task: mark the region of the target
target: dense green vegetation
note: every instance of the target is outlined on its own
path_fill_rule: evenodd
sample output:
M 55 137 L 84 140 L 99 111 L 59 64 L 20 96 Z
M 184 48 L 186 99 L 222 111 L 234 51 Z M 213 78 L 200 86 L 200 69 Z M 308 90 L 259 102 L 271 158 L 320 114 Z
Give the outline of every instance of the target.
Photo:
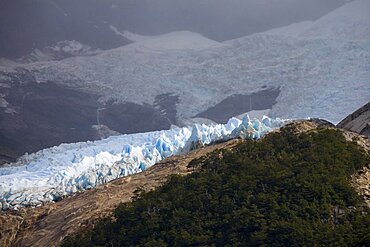
M 120 205 L 114 212 L 115 220 L 106 219 L 99 222 L 93 230 L 82 236 L 65 239 L 63 246 L 225 246 L 337 246 L 370 246 L 370 212 L 350 185 L 350 175 L 360 168 L 370 163 L 369 157 L 354 143 L 346 142 L 340 131 L 324 129 L 314 132 L 297 135 L 289 128 L 285 128 L 281 133 L 274 133 L 259 141 L 247 141 L 232 151 L 222 150 L 192 162 L 188 165 L 200 170 L 186 177 L 174 176 L 163 186 L 154 191 L 138 194 L 133 202 Z

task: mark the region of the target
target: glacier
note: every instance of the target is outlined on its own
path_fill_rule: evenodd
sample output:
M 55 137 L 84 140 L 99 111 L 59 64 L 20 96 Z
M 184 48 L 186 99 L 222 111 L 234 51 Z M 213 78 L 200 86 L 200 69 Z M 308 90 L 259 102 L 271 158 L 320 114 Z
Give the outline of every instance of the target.
M 60 145 L 22 156 L 19 160 L 0 169 L 0 209 L 17 209 L 24 206 L 38 206 L 44 203 L 58 200 L 63 197 L 81 191 L 92 188 L 118 178 L 141 172 L 165 158 L 177 154 L 186 153 L 195 148 L 209 144 L 216 141 L 232 139 L 237 137 L 258 139 L 267 133 L 282 126 L 290 120 L 272 119 L 265 116 L 261 120 L 255 119 L 251 120 L 247 114 L 243 119 L 231 118 L 226 124 L 194 125 L 190 127 L 176 128 L 161 131 L 115 136 L 102 140 Z
M 22 64 L 0 58 L 0 87 L 7 93 L 14 85 L 12 78 L 20 73 L 26 73 L 38 83 L 55 83 L 62 86 L 99 95 L 99 102 L 103 105 L 108 102 L 131 102 L 142 105 L 154 105 L 156 95 L 167 94 L 179 96 L 179 102 L 176 106 L 178 125 L 185 126 L 192 122 L 196 115 L 209 109 L 228 97 L 238 94 L 250 94 L 266 88 L 279 88 L 281 92 L 269 112 L 269 116 L 294 119 L 308 117 L 323 118 L 336 123 L 370 100 L 370 0 L 356 0 L 348 3 L 321 18 L 228 41 L 216 42 L 191 32 L 176 32 L 153 37 L 124 32 L 120 34 L 132 41 L 129 45 L 98 53 L 92 56 L 78 56 L 56 61 L 45 61 Z M 233 120 L 225 125 L 199 125 L 149 133 L 111 137 L 102 141 L 61 145 L 21 157 L 19 161 L 0 170 L 0 207 L 36 206 L 48 201 L 52 201 L 69 194 L 96 186 L 118 177 L 140 172 L 163 158 L 183 152 L 215 140 L 240 136 L 246 138 L 258 138 L 264 134 L 264 128 L 278 126 L 274 121 L 264 118 L 262 122 L 249 125 L 250 119 L 245 118 L 242 122 Z M 10 118 L 17 113 L 15 105 L 5 99 L 6 94 L 0 93 L 0 110 L 4 110 Z
M 176 105 L 178 124 L 182 126 L 198 114 L 205 111 L 231 96 L 238 94 L 245 95 L 260 91 L 264 86 L 268 88 L 279 88 L 281 92 L 270 112 L 270 116 L 285 118 L 301 118 L 310 117 L 323 118 L 336 123 L 369 101 L 370 95 L 370 0 L 357 0 L 350 2 L 318 19 L 222 42 L 216 42 L 201 35 L 185 31 L 149 37 L 126 32 L 120 33 L 134 43 L 99 53 L 93 56 L 82 56 L 69 58 L 59 61 L 30 63 L 25 65 L 16 65 L 0 66 L 0 74 L 14 73 L 25 71 L 41 83 L 55 82 L 63 86 L 97 94 L 103 105 L 107 102 L 129 102 L 154 105 L 156 95 L 167 94 L 179 96 L 179 103 Z M 2 78 L 4 85 L 12 85 L 11 81 Z

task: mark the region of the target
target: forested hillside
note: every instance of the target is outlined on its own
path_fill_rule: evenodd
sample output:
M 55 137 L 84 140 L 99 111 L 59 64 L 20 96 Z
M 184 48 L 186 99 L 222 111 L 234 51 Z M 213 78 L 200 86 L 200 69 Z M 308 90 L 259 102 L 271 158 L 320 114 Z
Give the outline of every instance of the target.
M 326 245 L 368 246 L 370 242 L 370 210 L 351 186 L 350 177 L 356 171 L 370 163 L 370 157 L 354 142 L 347 142 L 339 130 L 323 129 L 298 134 L 289 126 L 278 132 L 271 134 L 259 141 L 246 141 L 231 151 L 223 150 L 216 151 L 209 155 L 193 161 L 188 165 L 196 171 L 188 176 L 173 176 L 165 185 L 154 191 L 144 193 L 139 191 L 133 202 L 119 205 L 114 213 L 114 219 L 103 219 L 89 232 L 65 240 L 62 246 L 262 246 L 321 246 Z

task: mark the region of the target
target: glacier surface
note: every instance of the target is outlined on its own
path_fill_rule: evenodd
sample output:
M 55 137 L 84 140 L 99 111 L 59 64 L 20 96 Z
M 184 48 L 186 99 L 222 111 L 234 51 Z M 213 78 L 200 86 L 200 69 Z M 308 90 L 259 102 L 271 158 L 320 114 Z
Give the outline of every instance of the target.
M 102 52 L 94 56 L 73 57 L 59 61 L 38 62 L 25 65 L 15 65 L 1 66 L 0 70 L 8 73 L 11 69 L 29 72 L 40 83 L 54 82 L 61 85 L 97 94 L 103 104 L 107 102 L 129 102 L 153 105 L 157 95 L 168 94 L 179 96 L 179 102 L 176 106 L 178 125 L 184 126 L 193 117 L 235 94 L 250 94 L 266 88 L 279 88 L 281 92 L 270 112 L 270 116 L 285 118 L 298 118 L 313 117 L 324 118 L 335 124 L 370 100 L 370 0 L 357 0 L 348 3 L 317 20 L 300 23 L 224 42 L 216 42 L 194 33 L 183 31 L 151 37 L 115 30 L 134 42 L 129 45 Z
M 185 153 L 195 148 L 220 140 L 226 140 L 238 137 L 257 139 L 274 129 L 281 127 L 287 120 L 264 118 L 261 121 L 257 119 L 251 120 L 247 114 L 242 121 L 236 118 L 231 118 L 227 124 L 197 125 L 193 126 L 153 132 L 114 136 L 99 141 L 64 144 L 22 156 L 16 163 L 9 164 L 0 169 L 0 206 L 4 209 L 11 208 L 16 209 L 23 206 L 38 206 L 45 202 L 55 201 L 64 196 L 91 188 L 108 182 L 114 179 L 143 171 L 163 159 L 167 157 L 181 153 Z

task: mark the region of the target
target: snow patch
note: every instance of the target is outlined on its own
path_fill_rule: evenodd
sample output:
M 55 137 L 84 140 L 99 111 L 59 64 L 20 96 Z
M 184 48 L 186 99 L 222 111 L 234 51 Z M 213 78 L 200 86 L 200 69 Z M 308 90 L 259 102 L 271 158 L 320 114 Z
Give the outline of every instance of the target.
M 302 34 L 306 37 L 311 37 L 315 38 L 320 37 L 325 38 L 345 40 L 370 40 L 370 0 L 355 0 L 357 1 L 352 1 L 335 10 L 319 19 L 312 24 L 309 29 L 304 31 Z
M 299 38 L 319 38 L 343 40 L 370 40 L 370 0 L 355 0 L 357 1 L 352 1 L 322 17 L 315 21 L 305 21 L 300 23 L 296 23 L 288 26 L 267 31 L 268 34 L 293 36 Z
M 61 61 L 41 62 L 19 66 L 40 81 L 51 81 L 101 95 L 100 101 L 104 103 L 111 99 L 120 102 L 132 102 L 138 104 L 153 104 L 157 95 L 169 93 L 179 96 L 179 102 L 176 106 L 178 122 L 183 122 L 212 107 L 228 97 L 237 94 L 249 94 L 264 86 L 271 88 L 280 88 L 280 94 L 270 112 L 271 116 L 286 118 L 298 118 L 313 117 L 324 118 L 334 123 L 339 121 L 370 100 L 370 38 L 369 31 L 369 0 L 362 0 L 349 3 L 329 14 L 315 21 L 293 25 L 287 28 L 253 35 L 225 42 L 220 45 L 197 34 L 186 32 L 180 32 L 150 37 L 136 36 L 126 32 L 126 36 L 136 41 L 129 45 L 100 53 L 94 56 L 68 58 Z M 201 50 L 185 49 L 176 49 L 183 47 L 197 47 L 191 40 L 206 44 L 199 47 L 207 47 Z
M 18 63 L 12 60 L 5 58 L 0 58 L 0 67 L 2 67 L 1 70 L 5 71 L 9 69 L 10 68 L 11 68 L 15 67 L 19 65 Z M 0 76 L 0 81 L 1 79 L 1 74 Z
M 142 48 L 154 50 L 200 50 L 212 47 L 222 46 L 222 44 L 213 40 L 207 38 L 200 34 L 188 31 L 181 31 L 173 32 L 156 36 L 146 36 L 133 33 L 126 31 L 121 35 L 129 40 L 136 42 L 127 46 L 131 49 L 134 47 L 138 49 Z
M 3 95 L 0 95 L 0 108 L 6 108 L 9 104 L 6 100 L 6 99 L 1 96 Z
M 299 37 L 304 31 L 308 29 L 312 26 L 314 22 L 312 21 L 302 21 L 304 22 L 294 23 L 290 25 L 274 29 L 264 32 L 267 34 L 279 35 L 290 36 Z
M 46 61 L 61 60 L 69 57 L 80 56 L 90 56 L 95 55 L 102 51 L 98 49 L 94 49 L 88 45 L 82 44 L 80 42 L 73 40 L 68 40 L 64 41 L 61 41 L 51 46 L 48 46 L 40 50 L 36 48 L 29 54 L 18 59 L 17 62 L 22 63 L 28 63 Z
M 154 37 L 142 35 L 134 33 L 128 31 L 124 31 L 122 32 L 118 30 L 115 26 L 111 25 L 110 24 L 110 29 L 117 35 L 121 36 L 133 42 L 136 42 L 145 41 L 152 38 Z

